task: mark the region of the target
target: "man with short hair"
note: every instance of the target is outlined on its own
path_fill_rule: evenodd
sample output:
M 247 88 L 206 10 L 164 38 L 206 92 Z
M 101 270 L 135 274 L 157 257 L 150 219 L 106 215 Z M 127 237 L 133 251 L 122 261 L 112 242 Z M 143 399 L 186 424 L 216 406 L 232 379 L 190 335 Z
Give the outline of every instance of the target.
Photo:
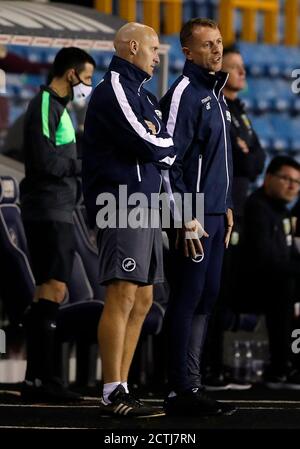
M 152 28 L 138 23 L 127 23 L 116 33 L 114 44 L 116 53 L 103 80 L 94 91 L 88 109 L 85 123 L 83 161 L 83 188 L 85 201 L 91 225 L 98 224 L 99 281 L 106 286 L 106 293 L 104 309 L 100 320 L 98 332 L 104 384 L 101 405 L 103 414 L 126 416 L 152 416 L 162 412 L 145 406 L 131 395 L 127 384 L 128 374 L 143 323 L 152 303 L 152 284 L 163 282 L 162 239 L 160 227 L 154 228 L 147 222 L 151 214 L 151 196 L 158 196 L 161 185 L 160 168 L 170 168 L 175 159 L 173 142 L 160 118 L 161 112 L 156 98 L 144 88 L 144 84 L 150 79 L 159 60 L 158 51 L 159 43 L 157 34 Z M 148 204 L 138 208 L 143 221 L 139 227 L 131 227 L 130 218 L 132 210 L 128 205 L 129 197 L 137 193 Z M 113 199 L 113 206 L 106 215 L 103 198 Z M 120 190 L 125 198 L 125 206 L 119 196 Z M 121 215 L 125 221 L 125 226 L 118 220 Z
M 288 156 L 278 156 L 271 161 L 267 169 L 263 186 L 251 194 L 246 203 L 244 221 L 244 234 L 239 278 L 242 295 L 241 301 L 246 308 L 265 314 L 269 341 L 270 363 L 264 374 L 265 385 L 272 389 L 300 389 L 300 372 L 292 372 L 290 364 L 291 360 L 291 326 L 293 315 L 293 297 L 294 282 L 300 277 L 300 254 L 296 252 L 294 241 L 294 232 L 291 214 L 287 206 L 290 202 L 296 199 L 300 191 L 300 166 L 298 162 Z
M 88 97 L 92 89 L 92 79 L 95 63 L 91 56 L 79 48 L 70 47 L 61 49 L 56 56 L 51 69 L 51 82 L 46 86 L 42 86 L 40 91 L 31 101 L 26 112 L 24 128 L 24 145 L 25 177 L 21 184 L 21 209 L 36 285 L 34 300 L 26 315 L 27 341 L 27 368 L 22 391 L 23 398 L 38 401 L 63 400 L 74 400 L 78 397 L 65 389 L 55 377 L 54 371 L 56 323 L 59 305 L 64 299 L 73 264 L 74 248 L 73 211 L 76 203 L 77 187 L 77 177 L 81 172 L 81 162 L 77 158 L 75 136 L 75 131 L 66 107 L 70 100 L 81 100 Z
M 176 241 L 176 232 L 170 232 L 170 245 L 172 253 L 173 271 L 171 279 L 171 296 L 167 314 L 167 321 L 169 340 L 169 377 L 170 393 L 165 403 L 166 412 L 171 415 L 192 415 L 232 413 L 233 409 L 215 401 L 205 395 L 201 380 L 200 365 L 208 320 L 219 290 L 223 253 L 229 242 L 233 222 L 231 196 L 232 162 L 229 130 L 231 119 L 222 91 L 229 75 L 221 72 L 223 46 L 220 31 L 217 24 L 209 19 L 196 18 L 189 21 L 181 28 L 180 39 L 183 52 L 186 58 L 183 75 L 178 78 L 161 101 L 164 120 L 177 148 L 177 158 L 170 171 L 164 173 L 164 184 L 171 197 L 174 192 L 181 193 L 185 202 L 184 193 L 193 194 L 193 224 L 196 232 L 200 233 L 201 239 L 200 251 L 193 251 L 193 243 L 198 239 L 190 239 L 190 223 L 185 224 Z M 204 223 L 199 223 L 196 214 L 196 206 L 200 192 L 204 194 Z M 179 251 L 178 246 L 184 246 L 184 255 Z

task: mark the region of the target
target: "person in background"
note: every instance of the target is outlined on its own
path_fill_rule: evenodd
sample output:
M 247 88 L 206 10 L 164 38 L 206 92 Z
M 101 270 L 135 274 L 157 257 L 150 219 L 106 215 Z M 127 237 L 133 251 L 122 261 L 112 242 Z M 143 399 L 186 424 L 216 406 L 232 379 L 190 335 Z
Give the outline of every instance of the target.
M 34 401 L 71 400 L 78 399 L 77 395 L 65 389 L 55 376 L 55 344 L 56 326 L 59 304 L 64 300 L 73 265 L 74 247 L 73 211 L 76 203 L 77 185 L 77 178 L 81 173 L 81 161 L 77 159 L 75 133 L 71 120 L 66 108 L 69 101 L 88 97 L 92 89 L 92 78 L 95 66 L 93 58 L 80 48 L 70 47 L 61 49 L 57 54 L 53 63 L 51 83 L 41 87 L 40 91 L 31 101 L 26 112 L 24 128 L 24 144 L 25 176 L 20 186 L 21 210 L 36 286 L 33 302 L 26 314 L 25 323 L 27 334 L 27 365 L 25 379 L 22 388 L 22 399 Z
M 231 116 L 230 136 L 232 148 L 233 169 L 232 194 L 234 217 L 234 225 L 230 244 L 224 258 L 220 294 L 215 306 L 209 326 L 207 345 L 205 351 L 206 366 L 204 371 L 205 377 L 205 384 L 208 390 L 237 389 L 250 389 L 251 384 L 235 378 L 223 367 L 223 352 L 224 331 L 229 326 L 242 326 L 238 322 L 240 298 L 233 296 L 236 273 L 239 263 L 240 240 L 243 232 L 243 221 L 244 209 L 250 186 L 264 170 L 265 153 L 260 144 L 258 137 L 253 128 L 244 106 L 238 95 L 246 86 L 246 72 L 242 56 L 236 47 L 228 47 L 223 50 L 222 70 L 230 74 L 223 91 Z
M 235 220 L 235 227 L 240 224 L 247 196 L 248 196 L 250 183 L 255 181 L 263 171 L 266 156 L 245 109 L 243 102 L 239 99 L 238 94 L 246 87 L 246 72 L 242 56 L 235 47 L 224 48 L 223 55 L 222 71 L 229 73 L 229 76 L 223 91 L 231 116 L 232 122 L 230 132 L 231 143 L 232 147 L 233 169 L 232 195 Z
M 291 367 L 291 347 L 291 324 L 293 319 L 295 282 L 300 276 L 300 254 L 296 250 L 295 245 L 291 211 L 287 208 L 288 204 L 298 197 L 300 189 L 300 164 L 288 156 L 277 156 L 272 160 L 267 168 L 263 186 L 252 193 L 246 202 L 244 220 L 244 233 L 241 245 L 240 279 L 244 294 L 250 307 L 265 315 L 269 341 L 270 363 L 264 373 L 264 381 L 266 386 L 271 389 L 300 389 L 300 374 Z

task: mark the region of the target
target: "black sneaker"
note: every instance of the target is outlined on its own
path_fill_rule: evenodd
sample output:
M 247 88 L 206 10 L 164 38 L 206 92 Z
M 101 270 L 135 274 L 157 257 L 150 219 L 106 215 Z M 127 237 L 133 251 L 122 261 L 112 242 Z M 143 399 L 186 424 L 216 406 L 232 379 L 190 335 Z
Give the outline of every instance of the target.
M 50 381 L 43 383 L 37 379 L 33 382 L 25 380 L 21 387 L 21 398 L 23 401 L 35 403 L 70 403 L 79 402 L 84 399 L 80 395 L 69 390 L 63 386 L 62 382 L 59 379 L 55 378 Z
M 163 410 L 157 408 L 145 406 L 142 402 L 135 398 L 130 394 L 125 392 L 124 388 L 120 383 L 114 391 L 110 394 L 108 398 L 111 402 L 107 404 L 101 397 L 100 411 L 102 416 L 117 416 L 128 417 L 143 418 L 158 417 L 166 415 Z
M 228 416 L 233 414 L 236 412 L 237 408 L 229 404 L 226 404 L 222 403 L 219 401 L 214 400 L 205 394 L 205 389 L 203 388 L 199 388 L 197 393 L 199 397 L 207 400 L 214 401 L 221 409 L 221 413 L 222 415 L 226 415 Z
M 206 395 L 203 389 L 195 388 L 185 392 L 172 397 L 167 398 L 164 404 L 165 410 L 167 415 L 174 416 L 199 416 L 224 415 L 229 415 L 234 413 L 236 409 L 228 405 L 222 404 Z
M 138 407 L 144 407 L 146 406 L 143 401 L 142 401 L 133 394 L 131 393 L 125 393 L 128 401 L 129 401 L 133 404 Z

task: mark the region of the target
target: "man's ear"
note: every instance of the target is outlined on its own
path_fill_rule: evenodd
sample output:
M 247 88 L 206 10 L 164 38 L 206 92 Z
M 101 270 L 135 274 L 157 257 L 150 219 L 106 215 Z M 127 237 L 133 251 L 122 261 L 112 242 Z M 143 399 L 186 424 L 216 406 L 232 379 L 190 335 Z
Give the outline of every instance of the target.
M 271 183 L 274 177 L 273 174 L 269 173 L 266 173 L 264 180 L 264 186 L 267 188 L 269 188 L 269 186 Z
M 184 55 L 187 58 L 185 59 L 192 60 L 191 51 L 188 47 L 182 47 L 182 51 Z
M 70 82 L 74 82 L 74 78 L 76 74 L 75 73 L 75 69 L 73 68 L 67 70 L 65 76 L 67 81 Z
M 139 48 L 139 43 L 135 40 L 131 40 L 129 43 L 130 51 L 132 55 L 136 55 Z

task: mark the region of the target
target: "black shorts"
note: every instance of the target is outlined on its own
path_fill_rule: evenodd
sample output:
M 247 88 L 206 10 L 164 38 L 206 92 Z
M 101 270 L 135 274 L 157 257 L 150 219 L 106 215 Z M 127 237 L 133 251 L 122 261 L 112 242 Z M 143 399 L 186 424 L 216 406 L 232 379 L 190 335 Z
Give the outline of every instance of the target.
M 104 285 L 108 284 L 112 281 L 118 279 L 136 283 L 140 285 L 150 285 L 164 282 L 163 267 L 163 250 L 162 233 L 161 228 L 138 228 L 134 229 L 129 227 L 125 228 L 112 228 L 108 227 L 99 230 L 97 241 L 99 253 L 99 282 Z
M 74 224 L 55 221 L 29 221 L 25 220 L 24 225 L 33 273 L 36 281 L 36 285 L 41 285 L 50 279 L 54 279 L 65 283 L 69 283 L 73 264 L 75 243 Z

